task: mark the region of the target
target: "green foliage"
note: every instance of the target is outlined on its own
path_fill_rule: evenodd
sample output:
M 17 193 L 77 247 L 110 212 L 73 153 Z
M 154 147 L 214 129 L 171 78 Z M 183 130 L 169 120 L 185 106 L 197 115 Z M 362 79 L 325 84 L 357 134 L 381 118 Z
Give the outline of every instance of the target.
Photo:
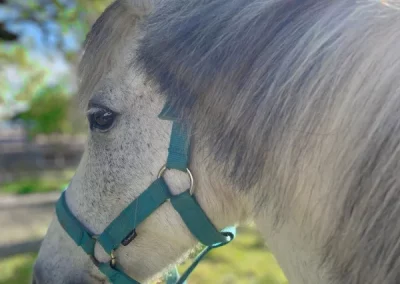
M 26 50 L 23 46 L 15 46 L 10 45 L 6 46 L 3 46 L 0 50 L 0 62 L 3 64 L 16 64 L 22 67 L 26 67 L 29 65 Z
M 0 22 L 0 30 L 7 38 L 14 33 L 17 37 L 10 40 L 6 40 L 0 36 L 0 91 L 0 104 L 13 104 L 12 98 L 16 96 L 16 100 L 29 101 L 35 92 L 45 84 L 46 78 L 51 71 L 45 69 L 37 57 L 32 56 L 33 53 L 45 53 L 51 56 L 61 56 L 73 66 L 77 63 L 81 46 L 88 31 L 103 10 L 113 1 L 111 0 L 0 0 L 0 12 L 2 16 Z M 17 68 L 18 72 L 25 82 L 19 91 L 15 91 L 15 84 L 6 77 L 4 70 L 10 66 Z M 27 26 L 41 32 L 37 38 L 32 38 L 33 33 L 27 32 Z M 48 50 L 38 50 L 39 45 Z M 10 29 L 14 25 L 14 30 Z
M 70 100 L 69 96 L 64 93 L 63 89 L 59 86 L 51 86 L 43 89 L 36 95 L 33 98 L 30 105 L 30 108 L 26 111 L 17 115 L 14 119 L 23 120 L 29 134 L 32 137 L 38 134 L 63 133 L 72 131 L 68 119 L 68 112 Z
M 266 284 L 288 284 L 287 280 L 276 261 L 276 259 L 264 244 L 264 242 L 259 234 L 253 226 L 238 228 L 238 235 L 236 239 L 227 245 L 211 251 L 196 269 L 188 280 L 190 284 L 213 283 L 227 283 L 236 284 L 243 283 Z M 178 268 L 181 274 L 190 264 L 192 260 L 188 260 Z
M 29 58 L 27 49 L 25 47 L 17 45 L 3 46 L 0 43 L 0 90 L 2 90 L 0 93 L 0 104 L 7 102 L 4 98 L 4 91 L 10 89 L 12 82 L 10 82 L 5 78 L 4 67 L 15 67 L 19 70 L 20 78 L 27 77 L 26 83 L 20 90 L 19 94 L 17 94 L 19 100 L 29 100 L 34 92 L 36 92 L 38 88 L 43 83 L 44 79 L 45 72 L 38 67 L 38 65 L 31 61 Z
M 10 34 L 15 33 L 9 29 L 10 24 L 16 25 L 23 24 L 27 24 L 38 27 L 41 32 L 44 43 L 49 42 L 50 34 L 53 42 L 60 51 L 68 51 L 68 45 L 66 41 L 67 36 L 74 37 L 79 43 L 82 42 L 85 35 L 94 21 L 99 15 L 112 1 L 110 0 L 44 0 L 2 0 L 0 3 L 5 2 L 0 6 L 6 13 L 6 15 L 0 24 L 4 32 Z M 17 37 L 12 41 L 5 41 L 8 43 L 20 44 L 21 37 Z M 48 26 L 49 23 L 56 23 L 57 29 L 50 29 Z M 0 44 L 2 39 L 0 35 Z
M 39 193 L 55 191 L 62 190 L 66 187 L 72 178 L 75 172 L 75 168 L 62 171 L 49 171 L 42 174 L 41 176 L 37 177 L 26 178 L 3 184 L 0 185 L 0 194 L 22 194 Z
M 45 80 L 45 72 L 42 70 L 32 70 L 29 74 L 28 79 L 15 95 L 15 99 L 18 101 L 31 101 L 35 93 L 39 92 Z
M 35 254 L 27 254 L 25 255 L 20 255 L 8 258 L 0 261 L 0 284 L 20 284 L 31 283 L 32 266 L 35 260 L 36 256 Z
M 15 182 L 7 184 L 1 185 L 1 193 L 21 194 L 40 193 L 49 192 L 63 189 L 67 183 L 65 180 L 64 183 L 60 183 L 60 181 L 56 180 L 29 179 L 28 179 L 26 180 L 22 180 Z

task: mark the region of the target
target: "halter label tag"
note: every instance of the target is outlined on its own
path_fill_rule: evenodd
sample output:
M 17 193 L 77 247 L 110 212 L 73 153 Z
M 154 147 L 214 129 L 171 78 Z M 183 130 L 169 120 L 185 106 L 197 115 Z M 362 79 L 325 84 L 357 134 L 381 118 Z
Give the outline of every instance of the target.
M 125 246 L 129 245 L 131 242 L 132 241 L 136 238 L 137 234 L 135 229 L 134 229 L 125 237 L 126 238 L 122 240 L 121 244 Z

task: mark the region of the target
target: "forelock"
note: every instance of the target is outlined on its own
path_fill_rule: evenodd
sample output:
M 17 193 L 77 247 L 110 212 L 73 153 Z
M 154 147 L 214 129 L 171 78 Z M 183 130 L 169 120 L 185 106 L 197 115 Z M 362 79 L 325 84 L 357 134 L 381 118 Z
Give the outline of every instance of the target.
M 125 47 L 136 34 L 138 30 L 137 22 L 150 13 L 154 5 L 159 0 L 117 0 L 106 9 L 96 21 L 88 34 L 84 44 L 84 51 L 79 66 L 78 74 L 79 78 L 79 97 L 82 105 L 85 106 L 99 83 L 113 68 L 117 68 L 122 62 L 124 58 L 122 55 Z

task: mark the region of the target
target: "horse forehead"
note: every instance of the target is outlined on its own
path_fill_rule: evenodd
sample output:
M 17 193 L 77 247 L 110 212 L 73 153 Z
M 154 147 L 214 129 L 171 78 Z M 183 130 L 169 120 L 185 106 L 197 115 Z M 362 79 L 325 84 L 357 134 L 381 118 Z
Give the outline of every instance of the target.
M 130 103 L 134 98 L 126 96 L 126 95 L 131 93 L 137 87 L 143 88 L 142 72 L 137 71 L 132 63 L 135 56 L 134 38 L 126 38 L 118 45 L 124 45 L 120 48 L 120 52 L 114 52 L 110 58 L 103 58 L 103 54 L 95 55 L 92 61 L 86 61 L 82 60 L 80 63 L 80 68 L 86 70 L 92 71 L 91 77 L 84 76 L 80 82 L 79 98 L 85 107 L 88 104 L 89 100 L 96 96 L 105 96 L 123 103 Z M 105 67 L 106 63 L 103 61 L 108 61 L 111 60 L 112 62 L 109 67 Z M 118 49 L 117 42 L 114 48 Z M 91 51 L 85 51 L 86 53 Z
M 108 74 L 98 83 L 91 96 L 87 104 L 103 105 L 121 113 L 129 111 L 135 111 L 131 114 L 147 112 L 145 108 L 149 108 L 151 104 L 148 104 L 160 98 L 156 98 L 154 95 L 156 91 L 151 88 L 145 81 L 143 74 L 131 67 L 123 66 L 117 68 Z M 157 115 L 160 110 L 154 110 Z

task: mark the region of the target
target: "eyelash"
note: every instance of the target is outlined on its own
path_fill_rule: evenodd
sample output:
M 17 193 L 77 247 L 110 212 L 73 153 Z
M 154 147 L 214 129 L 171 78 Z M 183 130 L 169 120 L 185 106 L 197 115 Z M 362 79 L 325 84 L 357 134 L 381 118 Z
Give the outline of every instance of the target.
M 91 130 L 97 130 L 101 132 L 105 132 L 109 130 L 113 127 L 117 114 L 107 108 L 94 108 L 90 110 L 89 110 L 87 114 L 88 122 L 89 120 L 89 125 Z

